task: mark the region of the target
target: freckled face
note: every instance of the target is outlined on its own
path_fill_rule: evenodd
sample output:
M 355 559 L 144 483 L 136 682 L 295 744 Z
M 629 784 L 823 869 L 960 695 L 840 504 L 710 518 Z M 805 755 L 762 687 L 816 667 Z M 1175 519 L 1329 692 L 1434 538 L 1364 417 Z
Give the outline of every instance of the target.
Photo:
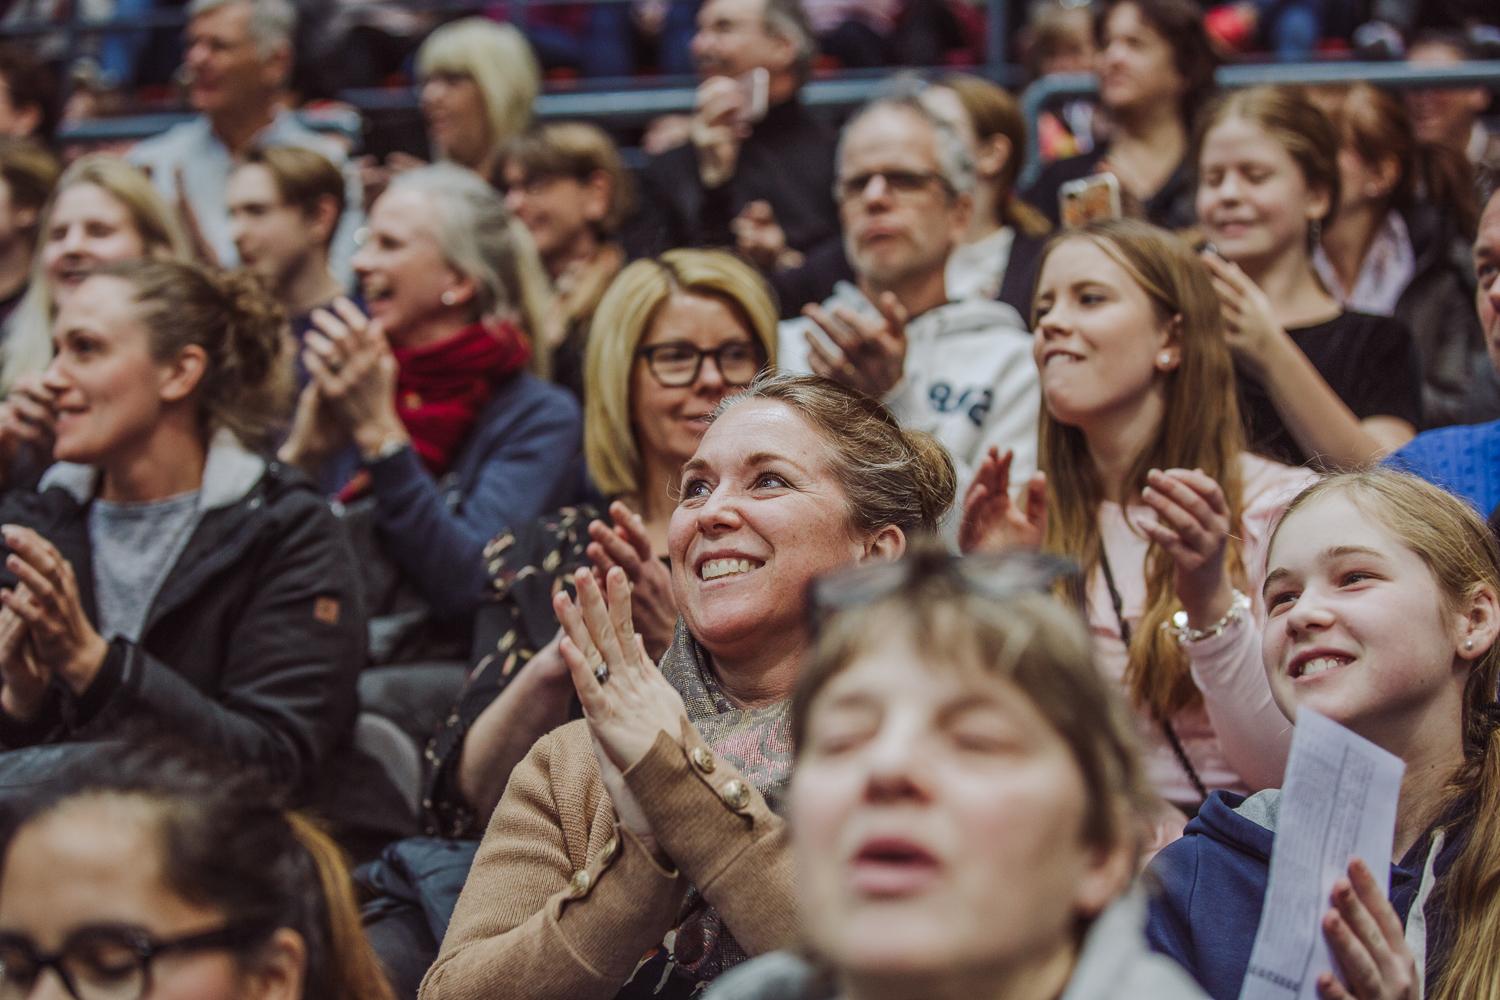
M 754 399 L 734 406 L 709 427 L 693 458 L 683 470 L 680 501 L 670 523 L 669 540 L 674 596 L 691 633 L 714 655 L 736 655 L 760 648 L 770 637 L 805 634 L 804 601 L 807 586 L 815 577 L 854 562 L 865 549 L 850 525 L 848 500 L 832 469 L 833 450 L 820 431 L 784 402 Z
M 1437 582 L 1421 558 L 1346 494 L 1325 495 L 1287 516 L 1277 530 L 1268 557 L 1263 654 L 1274 699 L 1291 719 L 1305 705 L 1385 747 L 1404 745 L 1413 733 L 1451 733 L 1461 720 L 1463 684 L 1469 669 L 1457 654 L 1463 618 L 1445 608 Z

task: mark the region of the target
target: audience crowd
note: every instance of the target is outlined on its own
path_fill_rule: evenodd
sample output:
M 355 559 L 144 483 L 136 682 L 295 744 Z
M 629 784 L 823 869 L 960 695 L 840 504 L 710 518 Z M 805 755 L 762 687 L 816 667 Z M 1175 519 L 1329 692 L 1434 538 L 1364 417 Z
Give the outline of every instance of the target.
M 1016 54 L 1028 77 L 1096 73 L 1098 93 L 1051 104 L 1029 122 L 1016 95 L 965 65 L 984 16 L 965 0 L 635 0 L 456 16 L 413 4 L 190 0 L 181 35 L 124 20 L 170 5 L 97 2 L 86 14 L 123 19 L 82 46 L 17 34 L 0 51 L 0 997 L 450 1000 L 484 997 L 755 1000 L 1237 998 L 1264 919 L 1323 936 L 1335 963 L 1310 986 L 1323 1000 L 1500 1000 L 1500 242 L 1500 140 L 1489 86 L 1215 85 L 1224 60 L 1306 60 L 1341 50 L 1428 67 L 1462 66 L 1500 50 L 1500 16 L 1486 4 L 1046 0 L 1018 7 Z M 1320 915 L 1264 912 L 1289 751 L 1304 707 L 1403 761 L 1389 872 L 1345 857 Z M 635 129 L 615 120 L 535 120 L 548 81 L 696 73 L 692 111 Z M 74 124 L 160 78 L 180 86 L 187 113 L 129 147 L 80 149 Z M 304 99 L 368 86 L 408 87 L 420 130 L 328 130 Z M 836 68 L 884 71 L 869 100 L 839 116 L 807 99 L 808 84 Z M 70 6 L 29 2 L 4 13 L 0 30 L 65 15 Z

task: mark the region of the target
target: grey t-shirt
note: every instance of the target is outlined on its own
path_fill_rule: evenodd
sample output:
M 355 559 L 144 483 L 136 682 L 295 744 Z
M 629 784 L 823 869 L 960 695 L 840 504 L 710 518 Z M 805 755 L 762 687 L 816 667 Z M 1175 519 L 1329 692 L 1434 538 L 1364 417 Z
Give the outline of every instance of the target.
M 107 638 L 117 635 L 133 642 L 138 640 L 148 612 L 164 580 L 187 543 L 199 518 L 198 490 L 157 501 L 139 502 L 111 502 L 96 498 L 89 508 L 89 527 L 100 634 Z

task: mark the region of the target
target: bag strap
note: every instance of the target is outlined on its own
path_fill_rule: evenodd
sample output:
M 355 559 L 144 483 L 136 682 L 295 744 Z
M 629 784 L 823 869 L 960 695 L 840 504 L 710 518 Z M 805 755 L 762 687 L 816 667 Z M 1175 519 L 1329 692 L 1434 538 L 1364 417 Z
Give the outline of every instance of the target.
M 1151 715 L 1166 737 L 1174 754 L 1200 798 L 1199 808 L 1208 796 L 1208 791 L 1198 774 L 1169 719 L 1157 713 L 1153 706 Z M 1128 656 L 1133 632 L 1123 614 L 1123 602 L 1115 581 L 1108 557 L 1101 541 L 1100 550 L 1100 565 L 1110 597 L 1111 603 Z

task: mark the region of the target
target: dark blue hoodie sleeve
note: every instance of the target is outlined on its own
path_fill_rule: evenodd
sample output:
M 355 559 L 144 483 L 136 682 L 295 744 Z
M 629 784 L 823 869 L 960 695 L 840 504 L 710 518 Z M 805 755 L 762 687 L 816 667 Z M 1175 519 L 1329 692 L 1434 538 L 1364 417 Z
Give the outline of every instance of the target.
M 1145 880 L 1150 895 L 1146 931 L 1148 942 L 1152 950 L 1171 958 L 1197 978 L 1198 972 L 1197 951 L 1190 916 L 1192 895 L 1196 886 L 1198 870 L 1198 837 L 1184 837 L 1167 846 L 1154 857 L 1146 871 Z

